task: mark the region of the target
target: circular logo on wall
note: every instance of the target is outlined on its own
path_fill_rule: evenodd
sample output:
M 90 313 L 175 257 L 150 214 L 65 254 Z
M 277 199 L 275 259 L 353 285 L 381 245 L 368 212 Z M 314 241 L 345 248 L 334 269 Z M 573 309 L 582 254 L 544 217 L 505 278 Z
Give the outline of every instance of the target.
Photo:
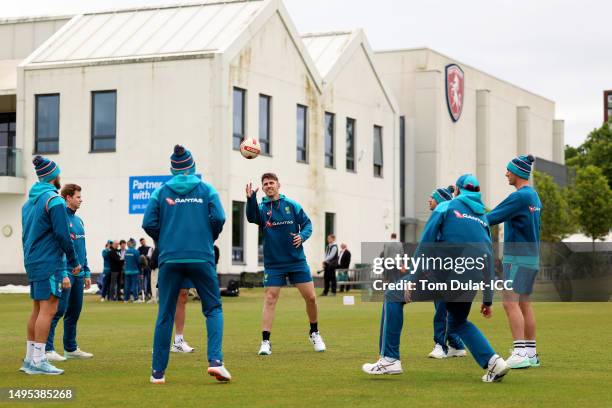
M 446 89 L 446 99 L 449 113 L 453 122 L 457 122 L 461 115 L 464 102 L 464 79 L 465 79 L 463 70 L 457 64 L 450 64 L 445 67 Z

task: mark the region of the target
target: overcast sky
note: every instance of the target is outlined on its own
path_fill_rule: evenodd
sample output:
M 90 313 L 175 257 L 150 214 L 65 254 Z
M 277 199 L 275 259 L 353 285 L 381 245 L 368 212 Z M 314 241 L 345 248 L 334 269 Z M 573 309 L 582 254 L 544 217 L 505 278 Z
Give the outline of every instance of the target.
M 285 4 L 299 32 L 328 31 L 341 29 L 364 28 L 373 50 L 427 46 L 467 64 L 555 101 L 557 119 L 565 119 L 565 139 L 567 144 L 578 145 L 593 128 L 601 126 L 603 119 L 603 89 L 612 89 L 612 1 L 597 0 L 467 0 L 461 1 L 439 0 L 375 0 L 285 0 Z M 170 0 L 0 0 L 0 18 L 6 17 L 73 13 L 136 6 L 176 3 Z

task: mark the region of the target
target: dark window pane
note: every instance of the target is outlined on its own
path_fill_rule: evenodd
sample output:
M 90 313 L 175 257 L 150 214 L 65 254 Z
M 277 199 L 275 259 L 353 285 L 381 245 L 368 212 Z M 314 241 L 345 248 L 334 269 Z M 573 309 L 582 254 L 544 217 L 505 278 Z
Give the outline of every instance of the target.
M 325 235 L 324 239 L 325 243 L 325 246 L 327 246 L 327 236 L 331 234 L 335 234 L 335 214 L 333 213 L 325 213 Z
M 92 136 L 91 151 L 110 151 L 115 150 L 116 142 L 116 91 L 97 91 L 92 93 Z
M 263 154 L 270 154 L 270 105 L 271 97 L 264 95 L 260 95 L 259 100 L 259 140 Z
M 327 112 L 325 114 L 325 167 L 334 167 L 334 114 Z
M 382 176 L 383 160 L 382 132 L 382 128 L 379 126 L 374 126 L 373 145 L 374 143 L 374 155 L 373 159 L 374 165 L 374 174 L 377 176 Z
M 296 155 L 297 157 L 297 161 L 303 162 L 307 162 L 307 106 L 297 105 L 297 112 L 296 140 L 297 150 Z
M 245 134 L 245 90 L 238 88 L 234 88 L 233 91 L 233 149 L 239 149 L 241 143 L 244 138 Z
M 242 202 L 233 201 L 232 204 L 232 261 L 235 262 L 240 263 L 244 262 L 244 203 Z
M 347 118 L 346 129 L 346 166 L 347 170 L 355 171 L 355 120 L 351 118 Z
M 59 95 L 56 94 L 52 95 L 36 95 L 36 102 L 35 125 L 35 150 L 39 153 L 49 153 L 58 151 L 59 129 Z

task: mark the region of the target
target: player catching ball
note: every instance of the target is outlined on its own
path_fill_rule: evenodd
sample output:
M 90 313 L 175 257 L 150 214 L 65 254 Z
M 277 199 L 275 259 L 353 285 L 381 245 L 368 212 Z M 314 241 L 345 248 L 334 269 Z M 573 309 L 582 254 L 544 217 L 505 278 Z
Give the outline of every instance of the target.
M 303 242 L 309 238 L 312 232 L 311 222 L 301 206 L 296 202 L 279 193 L 280 184 L 277 176 L 273 173 L 264 173 L 261 178 L 262 186 L 265 196 L 262 202 L 258 204 L 256 195 L 259 188 L 253 189 L 251 182 L 246 186 L 247 204 L 246 210 L 247 220 L 251 223 L 257 224 L 263 233 L 264 273 L 264 280 L 265 294 L 262 321 L 262 342 L 258 355 L 268 355 L 272 354 L 270 339 L 271 331 L 275 313 L 275 307 L 278 300 L 281 288 L 287 284 L 287 280 L 297 288 L 305 301 L 307 314 L 310 322 L 309 339 L 317 352 L 324 352 L 326 347 L 318 330 L 316 297 L 312 278 L 303 249 Z

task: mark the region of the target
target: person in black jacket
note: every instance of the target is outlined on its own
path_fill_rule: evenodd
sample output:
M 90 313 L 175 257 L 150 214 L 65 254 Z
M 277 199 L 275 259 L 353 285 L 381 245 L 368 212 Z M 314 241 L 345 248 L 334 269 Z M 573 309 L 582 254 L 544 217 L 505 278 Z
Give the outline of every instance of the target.
M 121 272 L 123 268 L 124 260 L 121 259 L 121 255 L 119 249 L 119 243 L 116 239 L 112 244 L 112 245 L 108 254 L 109 258 L 110 266 L 111 279 L 110 280 L 110 289 L 108 292 L 109 299 L 114 300 L 114 301 L 119 300 L 119 287 L 119 280 Z
M 328 244 L 326 248 L 325 258 L 323 263 L 324 273 L 324 290 L 320 296 L 327 296 L 331 285 L 332 295 L 336 295 L 336 270 L 338 266 L 338 247 L 335 241 L 335 235 L 331 234 L 327 238 Z
M 350 268 L 351 260 L 351 253 L 348 249 L 346 244 L 342 243 L 340 246 L 340 251 L 338 257 L 338 269 L 341 270 L 338 274 L 337 281 L 349 281 L 349 276 L 348 269 Z M 349 291 L 350 287 L 347 283 L 346 285 L 341 285 L 340 292 L 343 292 L 344 290 Z

